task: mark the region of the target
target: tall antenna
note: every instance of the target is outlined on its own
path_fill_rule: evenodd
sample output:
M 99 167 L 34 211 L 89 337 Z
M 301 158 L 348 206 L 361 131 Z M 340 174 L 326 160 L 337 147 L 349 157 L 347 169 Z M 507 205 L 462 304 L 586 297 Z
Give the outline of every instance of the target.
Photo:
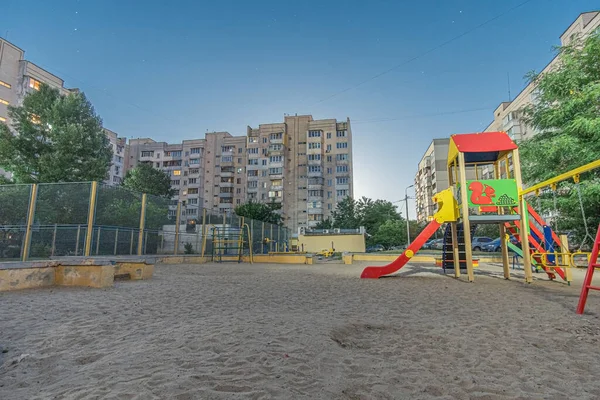
M 508 96 L 509 102 L 512 101 L 511 95 L 510 84 L 510 76 L 508 71 L 507 74 L 507 80 Z

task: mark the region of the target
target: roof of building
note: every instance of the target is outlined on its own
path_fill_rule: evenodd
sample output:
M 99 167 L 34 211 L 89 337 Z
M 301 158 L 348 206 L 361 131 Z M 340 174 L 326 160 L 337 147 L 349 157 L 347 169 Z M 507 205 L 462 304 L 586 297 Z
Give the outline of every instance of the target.
M 483 132 L 481 133 L 457 134 L 451 136 L 448 152 L 448 164 L 453 163 L 460 153 L 465 153 L 465 163 L 488 162 L 492 162 L 497 160 L 503 152 L 510 151 L 519 148 L 505 132 Z

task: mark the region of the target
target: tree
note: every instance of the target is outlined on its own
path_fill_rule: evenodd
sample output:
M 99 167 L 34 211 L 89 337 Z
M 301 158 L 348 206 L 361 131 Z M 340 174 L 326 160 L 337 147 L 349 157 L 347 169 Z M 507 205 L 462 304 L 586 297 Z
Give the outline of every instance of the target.
M 524 183 L 532 184 L 545 180 L 589 162 L 600 159 L 600 34 L 594 34 L 583 40 L 575 39 L 573 43 L 558 49 L 559 61 L 556 67 L 545 73 L 529 73 L 528 80 L 536 85 L 537 100 L 524 109 L 528 123 L 540 133 L 520 145 Z M 573 230 L 581 240 L 586 235 L 578 200 L 577 189 L 572 182 L 565 182 L 559 185 L 557 196 L 558 224 L 560 230 Z M 592 233 L 600 221 L 600 171 L 582 175 L 581 192 L 587 223 Z M 553 210 L 555 204 L 552 193 L 543 195 L 541 202 L 544 209 Z
M 269 203 L 261 203 L 250 200 L 246 203 L 240 205 L 235 208 L 235 213 L 239 216 L 255 220 L 269 223 L 279 225 L 281 224 L 281 215 L 275 211 L 281 210 L 281 204 L 273 202 Z
M 335 209 L 332 214 L 333 218 L 333 227 L 337 228 L 348 229 L 356 229 L 360 227 L 360 222 L 357 216 L 356 209 L 356 203 L 352 197 L 346 197 L 338 203 Z
M 402 221 L 396 220 L 387 220 L 379 226 L 374 235 L 368 240 L 370 244 L 380 244 L 386 248 L 406 244 L 406 225 Z
M 315 229 L 332 229 L 333 227 L 332 220 L 329 218 L 326 219 L 321 221 L 315 226 Z
M 144 163 L 140 163 L 133 169 L 128 171 L 123 181 L 123 186 L 134 191 L 158 196 L 167 198 L 171 198 L 176 194 L 175 190 L 171 188 L 171 180 L 169 175 L 162 171 L 154 168 L 149 164 Z
M 105 179 L 112 157 L 112 151 L 102 128 L 102 121 L 82 92 L 72 93 L 65 96 L 61 95 L 58 90 L 42 84 L 39 90 L 26 95 L 22 106 L 9 107 L 9 115 L 12 122 L 11 129 L 5 124 L 0 124 L 0 168 L 13 173 L 13 181 L 19 183 L 100 181 Z

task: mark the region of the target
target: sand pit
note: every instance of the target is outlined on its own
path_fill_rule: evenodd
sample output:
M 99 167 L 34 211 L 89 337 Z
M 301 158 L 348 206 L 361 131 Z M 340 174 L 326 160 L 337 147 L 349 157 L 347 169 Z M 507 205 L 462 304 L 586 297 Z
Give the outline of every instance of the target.
M 330 264 L 310 266 L 212 264 L 200 266 L 181 265 L 157 266 L 152 281 L 118 282 L 110 289 L 64 288 L 38 289 L 0 294 L 0 399 L 392 399 L 411 398 L 502 399 L 507 398 L 600 399 L 600 383 L 594 371 L 600 369 L 600 294 L 592 293 L 586 309 L 593 314 L 579 316 L 574 313 L 580 285 L 570 287 L 544 281 L 531 285 L 478 276 L 474 285 L 408 267 L 402 277 L 368 281 L 357 279 L 362 267 Z

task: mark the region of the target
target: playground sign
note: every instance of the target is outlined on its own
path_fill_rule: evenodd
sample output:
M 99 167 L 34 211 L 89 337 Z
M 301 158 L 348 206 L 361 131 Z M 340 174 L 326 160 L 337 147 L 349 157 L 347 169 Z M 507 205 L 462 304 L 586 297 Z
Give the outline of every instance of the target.
M 469 207 L 513 207 L 518 205 L 518 191 L 515 179 L 499 179 L 497 180 L 477 180 L 467 181 L 467 194 Z

